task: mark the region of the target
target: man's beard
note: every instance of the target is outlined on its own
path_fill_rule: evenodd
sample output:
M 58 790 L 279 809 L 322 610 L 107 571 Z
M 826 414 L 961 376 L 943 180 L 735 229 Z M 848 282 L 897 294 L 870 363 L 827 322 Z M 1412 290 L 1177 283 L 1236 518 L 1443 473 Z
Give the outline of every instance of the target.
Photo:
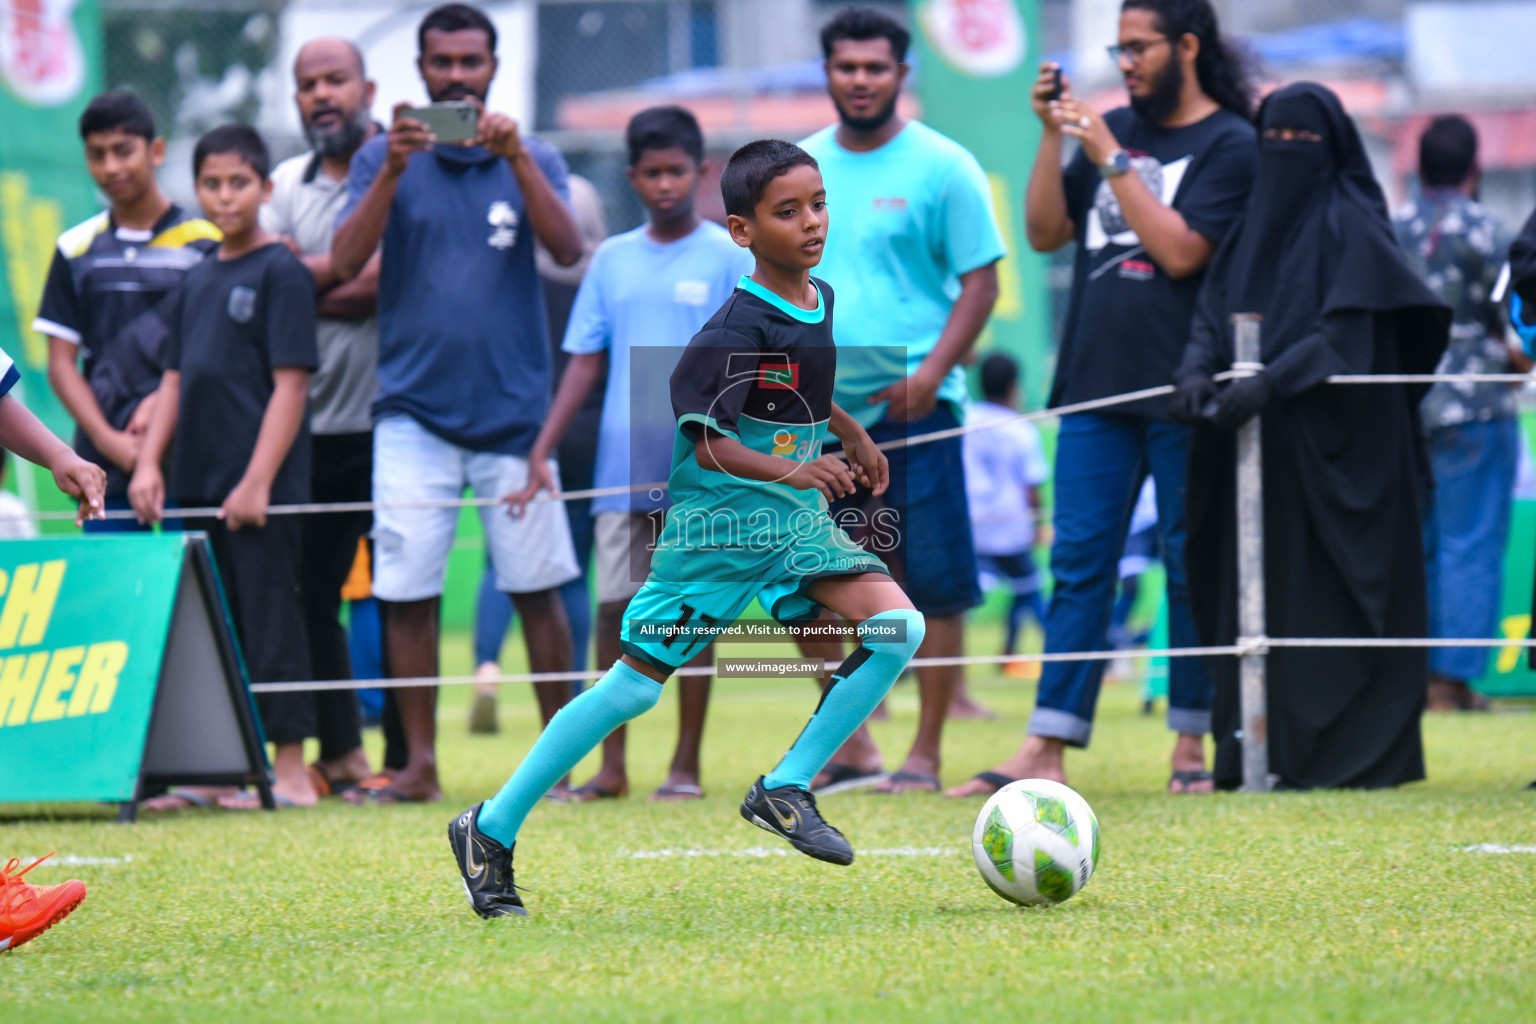
M 837 109 L 840 120 L 846 126 L 855 131 L 865 132 L 877 130 L 889 122 L 896 112 L 899 95 L 894 95 L 889 103 L 883 108 L 868 117 L 860 118 L 853 117 L 843 110 L 842 106 L 834 101 L 834 105 Z
M 1130 104 L 1137 114 L 1156 124 L 1162 124 L 1174 115 L 1180 105 L 1185 79 L 1183 67 L 1177 60 L 1169 60 L 1155 78 L 1149 82 L 1151 90 L 1148 95 L 1139 97 L 1134 94 L 1130 95 Z
M 486 96 L 476 92 L 468 86 L 462 83 L 451 83 L 430 96 L 433 103 L 460 100 L 466 100 L 472 97 L 485 101 Z
M 347 157 L 355 153 L 367 138 L 371 125 L 371 111 L 365 107 L 361 107 L 351 116 L 332 129 L 321 129 L 307 121 L 304 124 L 304 131 L 309 144 L 322 158 L 331 159 Z

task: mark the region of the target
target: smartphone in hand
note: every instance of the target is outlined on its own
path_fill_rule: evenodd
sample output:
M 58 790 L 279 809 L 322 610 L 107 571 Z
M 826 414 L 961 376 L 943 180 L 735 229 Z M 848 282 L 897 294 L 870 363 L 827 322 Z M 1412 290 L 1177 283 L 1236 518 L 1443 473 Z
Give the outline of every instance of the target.
M 413 107 L 402 109 L 399 116 L 416 120 L 424 124 L 438 142 L 449 144 L 471 142 L 478 136 L 479 115 L 474 105 L 464 100 L 452 100 L 432 104 L 422 107 Z
M 1062 69 L 1058 66 L 1052 69 L 1053 81 L 1052 87 L 1047 97 L 1048 101 L 1053 102 L 1060 99 L 1063 91 L 1062 74 Z

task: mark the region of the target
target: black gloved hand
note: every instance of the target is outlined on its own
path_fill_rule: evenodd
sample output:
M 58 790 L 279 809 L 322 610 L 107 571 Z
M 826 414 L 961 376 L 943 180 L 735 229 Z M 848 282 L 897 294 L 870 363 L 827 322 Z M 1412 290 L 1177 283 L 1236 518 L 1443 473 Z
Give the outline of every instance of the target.
M 1182 379 L 1177 382 L 1175 394 L 1170 397 L 1170 413 L 1175 420 L 1188 423 L 1199 420 L 1205 406 L 1218 393 L 1218 387 L 1211 378 L 1202 374 L 1196 374 Z
M 1222 429 L 1235 430 L 1261 412 L 1273 395 L 1273 384 L 1264 372 L 1260 372 L 1251 376 L 1235 380 L 1216 396 L 1209 419 L 1216 426 Z

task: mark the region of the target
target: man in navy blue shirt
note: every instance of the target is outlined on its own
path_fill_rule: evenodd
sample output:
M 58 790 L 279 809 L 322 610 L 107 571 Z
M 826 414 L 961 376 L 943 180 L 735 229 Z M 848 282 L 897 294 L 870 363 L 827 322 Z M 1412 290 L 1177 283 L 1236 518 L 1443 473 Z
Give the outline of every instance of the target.
M 573 264 L 583 252 L 579 231 L 567 207 L 565 162 L 549 144 L 521 137 L 516 120 L 483 109 L 497 67 L 495 27 L 482 11 L 465 4 L 446 4 L 429 12 L 419 26 L 419 71 L 432 101 L 467 100 L 480 110 L 478 138 L 470 145 L 437 144 L 423 123 L 397 113 L 392 128 L 365 143 L 354 157 L 332 250 L 333 271 L 345 279 L 359 272 L 382 240 L 383 250 L 379 296 L 379 393 L 374 405 L 374 501 L 388 503 L 458 498 L 467 485 L 483 497 L 520 491 L 528 478 L 527 456 L 548 410 L 551 371 L 545 312 L 534 261 L 535 236 L 561 265 Z M 435 677 L 440 600 L 458 509 L 378 509 L 374 527 L 374 593 L 384 608 L 386 664 L 391 677 Z M 534 671 L 567 671 L 572 659 L 570 631 L 557 588 L 579 574 L 566 518 L 557 502 L 538 502 L 515 521 L 498 507 L 481 512 L 498 589 L 509 594 L 525 624 L 530 666 Z M 435 686 L 395 690 L 407 756 L 386 752 L 386 772 L 359 785 L 359 798 L 385 802 L 440 799 L 435 763 Z M 542 715 L 547 722 L 570 693 L 566 683 L 535 684 Z

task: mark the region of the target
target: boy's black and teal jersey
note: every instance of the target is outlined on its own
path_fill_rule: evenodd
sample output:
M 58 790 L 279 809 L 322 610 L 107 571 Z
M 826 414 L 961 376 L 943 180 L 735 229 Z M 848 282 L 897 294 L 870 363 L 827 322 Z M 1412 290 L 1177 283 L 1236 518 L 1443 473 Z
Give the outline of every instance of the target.
M 819 300 L 816 310 L 802 310 L 745 277 L 730 298 L 690 342 L 669 379 L 676 425 L 669 487 L 673 503 L 653 557 L 648 581 L 625 613 L 624 650 L 665 667 L 676 667 L 701 648 L 712 629 L 728 627 L 756 597 L 774 617 L 791 622 L 815 616 L 820 609 L 800 591 L 804 584 L 826 576 L 888 571 L 880 559 L 861 548 L 830 518 L 826 498 L 816 489 L 796 489 L 784 481 L 797 464 L 819 458 L 830 421 L 837 355 L 832 335 L 832 290 L 813 277 Z M 774 481 L 747 479 L 699 466 L 694 449 L 705 427 L 757 451 L 785 460 L 784 477 Z M 678 627 L 658 634 L 659 626 Z

